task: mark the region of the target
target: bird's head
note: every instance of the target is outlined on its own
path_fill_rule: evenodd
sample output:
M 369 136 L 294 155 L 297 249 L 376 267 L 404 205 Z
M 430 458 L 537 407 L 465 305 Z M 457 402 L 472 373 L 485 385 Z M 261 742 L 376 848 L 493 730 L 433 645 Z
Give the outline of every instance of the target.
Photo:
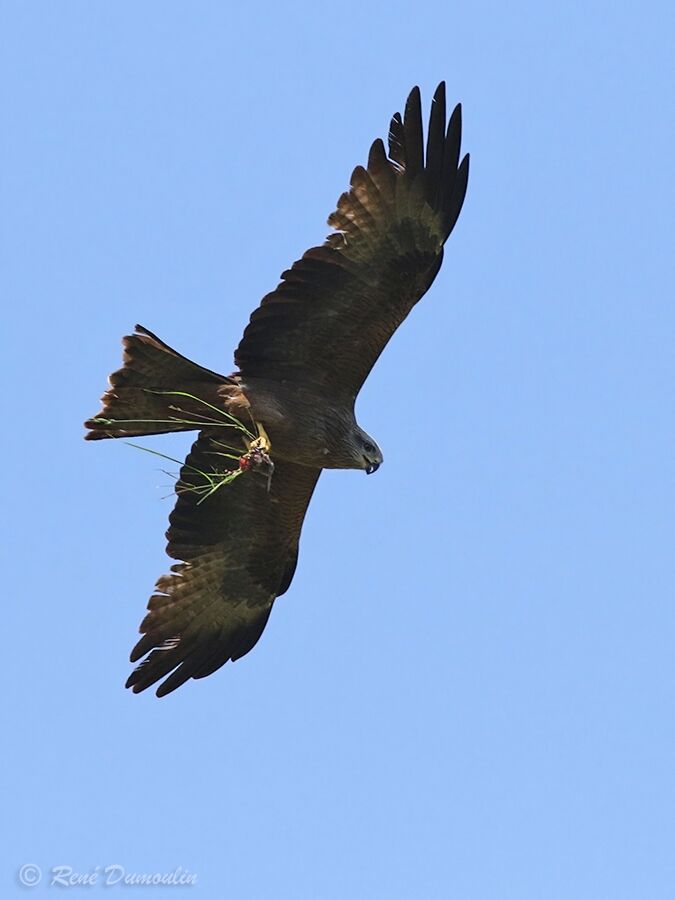
M 383 462 L 383 456 L 381 451 L 377 444 L 367 433 L 357 426 L 353 442 L 355 455 L 357 460 L 357 467 L 365 470 L 367 474 L 371 474 L 375 472 Z

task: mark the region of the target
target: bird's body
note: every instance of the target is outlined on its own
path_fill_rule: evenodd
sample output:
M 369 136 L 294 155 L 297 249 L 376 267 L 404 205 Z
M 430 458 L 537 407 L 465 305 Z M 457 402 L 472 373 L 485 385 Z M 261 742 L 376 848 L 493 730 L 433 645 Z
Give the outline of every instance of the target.
M 253 420 L 263 423 L 277 458 L 316 468 L 365 468 L 364 459 L 360 454 L 355 458 L 349 439 L 358 429 L 354 412 L 354 400 L 329 396 L 314 389 L 288 381 L 250 378 L 240 379 L 240 390 L 250 407 Z M 307 410 L 323 409 L 322 417 L 307 416 Z
M 261 635 L 275 599 L 287 590 L 296 568 L 301 524 L 322 468 L 376 470 L 383 460 L 376 442 L 356 422 L 354 408 L 359 389 L 391 336 L 432 283 L 442 263 L 443 246 L 459 215 L 468 182 L 468 156 L 459 164 L 461 113 L 457 106 L 446 127 L 444 84 L 434 95 L 425 153 L 418 89 L 411 91 L 403 118 L 395 114 L 389 131 L 389 157 L 379 139 L 371 147 L 367 169 L 358 166 L 328 223 L 336 230 L 322 246 L 307 250 L 254 312 L 235 353 L 236 372 L 227 377 L 192 363 L 140 326 L 124 340 L 124 367 L 112 374 L 101 413 L 87 422 L 89 440 L 198 429 L 199 435 L 182 468 L 168 533 L 168 555 L 181 561 L 158 580 L 131 661 L 145 657 L 126 682 L 137 692 L 164 678 L 156 693 L 164 695 L 191 678 L 201 678 L 250 651 Z M 218 486 L 204 494 L 204 479 Z

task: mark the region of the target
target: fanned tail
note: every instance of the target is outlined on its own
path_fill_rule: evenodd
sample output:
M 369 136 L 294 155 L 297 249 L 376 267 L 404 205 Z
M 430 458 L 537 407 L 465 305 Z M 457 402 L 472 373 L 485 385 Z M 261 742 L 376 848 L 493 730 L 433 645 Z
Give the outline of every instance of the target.
M 122 367 L 109 376 L 110 387 L 102 397 L 103 407 L 99 413 L 85 422 L 87 440 L 150 435 L 181 431 L 199 430 L 217 418 L 217 412 L 210 407 L 224 408 L 218 390 L 229 384 L 234 384 L 233 380 L 200 366 L 178 353 L 142 326 L 137 325 L 134 333 L 123 338 L 124 355 Z

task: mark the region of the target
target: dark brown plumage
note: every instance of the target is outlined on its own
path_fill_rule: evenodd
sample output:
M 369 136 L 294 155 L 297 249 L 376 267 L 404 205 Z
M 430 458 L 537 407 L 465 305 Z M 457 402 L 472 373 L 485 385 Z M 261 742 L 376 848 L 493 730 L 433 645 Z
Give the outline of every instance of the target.
M 458 168 L 462 112 L 457 105 L 445 132 L 445 88 L 441 83 L 432 103 L 426 168 L 423 162 L 423 141 L 419 88 L 413 89 L 407 101 L 404 120 L 394 115 L 389 132 L 390 160 L 379 138 L 370 149 L 367 170 L 358 165 L 351 177 L 351 189 L 340 197 L 337 209 L 327 221 L 338 233 L 330 235 L 323 246 L 312 248 L 284 274 L 277 289 L 264 297 L 250 322 L 235 353 L 235 361 L 244 376 L 294 380 L 332 396 L 336 393 L 354 398 L 392 334 L 432 283 L 442 262 L 443 245 L 458 218 L 465 195 L 468 175 L 468 155 Z
M 141 327 L 124 339 L 124 366 L 112 375 L 100 414 L 86 423 L 88 440 L 194 429 L 201 431 L 180 474 L 177 504 L 170 518 L 167 554 L 180 561 L 159 580 L 131 660 L 143 660 L 126 683 L 138 692 L 165 678 L 156 693 L 166 695 L 190 678 L 201 678 L 250 651 L 261 635 L 276 597 L 289 587 L 296 565 L 300 533 L 305 512 L 322 468 L 360 468 L 373 472 L 383 460 L 377 445 L 354 421 L 354 400 L 389 338 L 433 282 L 442 262 L 443 246 L 460 213 L 468 180 L 468 155 L 459 163 L 462 112 L 456 107 L 446 128 L 445 87 L 441 84 L 434 95 L 425 152 L 419 89 L 412 89 L 403 114 L 391 118 L 388 156 L 380 139 L 371 146 L 367 167 L 354 169 L 350 186 L 327 221 L 335 230 L 322 246 L 309 249 L 254 312 L 234 356 L 238 371 L 226 377 L 192 363 Z M 237 431 L 223 428 L 214 408 L 259 428 L 275 466 L 271 482 L 248 470 L 204 500 L 197 489 L 204 472 L 224 474 L 238 466 L 238 459 L 223 455 L 223 443 L 245 454 L 251 443 Z

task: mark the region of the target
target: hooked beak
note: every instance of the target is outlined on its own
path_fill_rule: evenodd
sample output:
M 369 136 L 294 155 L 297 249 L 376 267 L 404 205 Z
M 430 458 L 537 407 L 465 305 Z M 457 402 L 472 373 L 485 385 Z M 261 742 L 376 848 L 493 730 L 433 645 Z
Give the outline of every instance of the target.
M 375 472 L 379 469 L 380 465 L 380 463 L 368 463 L 366 467 L 365 468 L 366 474 L 371 474 Z

